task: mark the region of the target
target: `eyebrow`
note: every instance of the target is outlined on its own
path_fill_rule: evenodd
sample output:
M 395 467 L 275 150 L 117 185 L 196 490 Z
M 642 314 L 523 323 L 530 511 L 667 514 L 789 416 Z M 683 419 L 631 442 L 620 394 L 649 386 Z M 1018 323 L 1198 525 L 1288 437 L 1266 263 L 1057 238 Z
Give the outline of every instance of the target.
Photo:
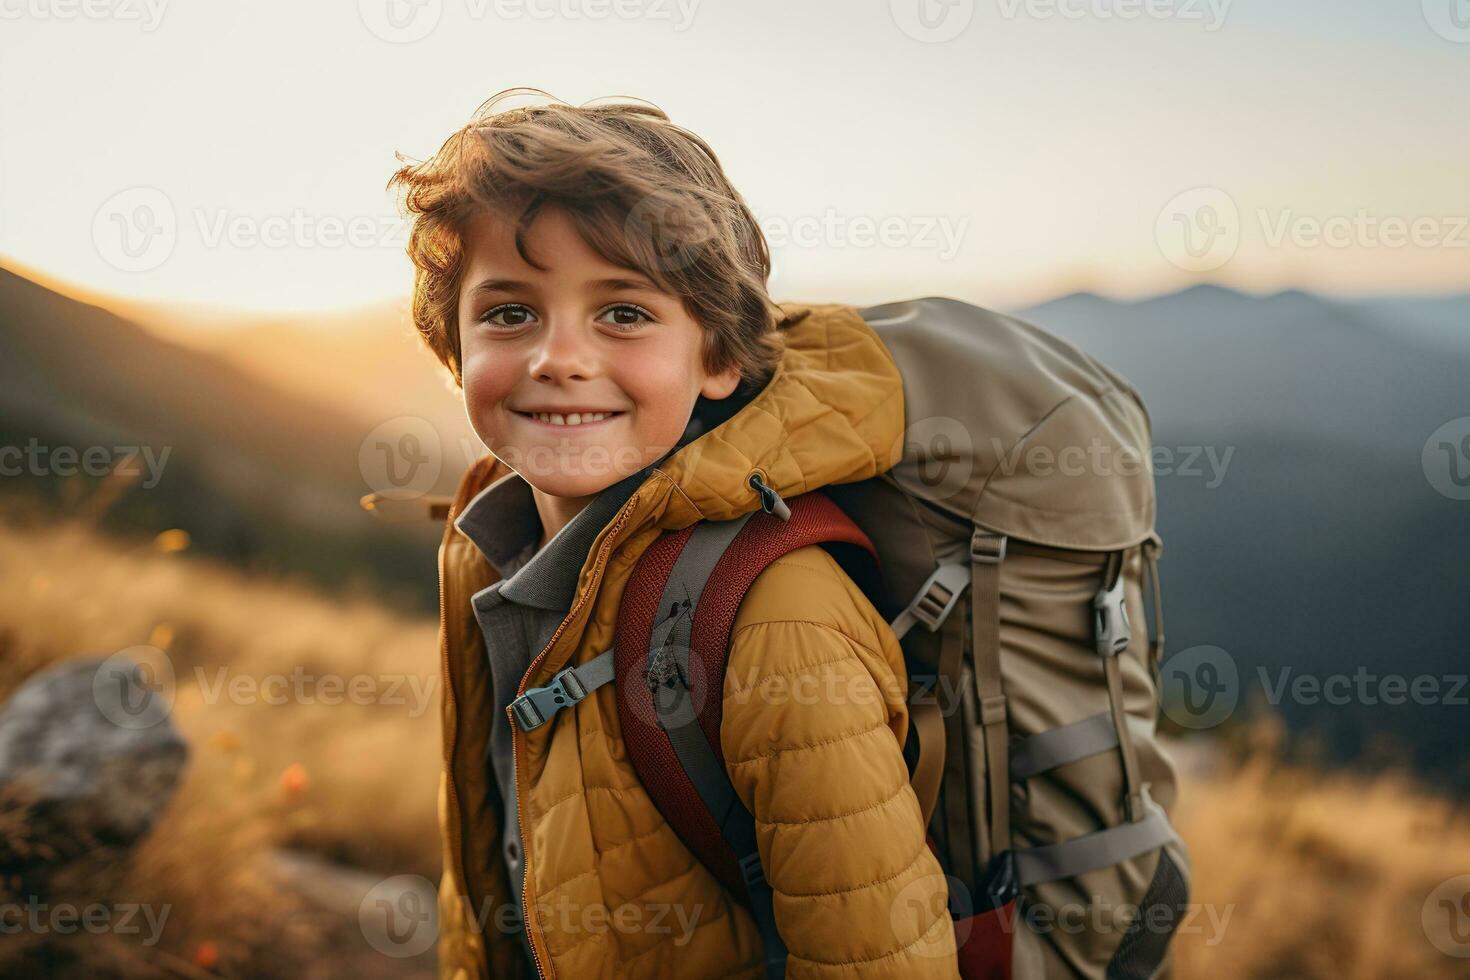
M 648 292 L 660 292 L 657 288 L 645 280 L 631 278 L 615 277 L 588 282 L 588 286 L 595 289 L 624 290 L 632 290 Z M 523 281 L 499 278 L 487 278 L 473 286 L 469 292 L 474 293 L 529 291 L 534 289 L 533 285 Z

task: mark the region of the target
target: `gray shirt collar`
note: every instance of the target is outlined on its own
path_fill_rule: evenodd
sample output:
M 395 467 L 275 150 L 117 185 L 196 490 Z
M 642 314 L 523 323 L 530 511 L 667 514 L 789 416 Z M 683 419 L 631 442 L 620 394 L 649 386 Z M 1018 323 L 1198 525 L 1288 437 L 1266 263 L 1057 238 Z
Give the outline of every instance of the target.
M 543 529 L 530 484 L 514 471 L 495 481 L 474 497 L 456 520 L 456 525 L 503 577 L 499 590 L 500 597 L 528 606 L 565 612 L 572 605 L 579 575 L 596 537 L 654 469 L 651 465 L 604 489 L 547 542 L 539 552 L 535 550 Z

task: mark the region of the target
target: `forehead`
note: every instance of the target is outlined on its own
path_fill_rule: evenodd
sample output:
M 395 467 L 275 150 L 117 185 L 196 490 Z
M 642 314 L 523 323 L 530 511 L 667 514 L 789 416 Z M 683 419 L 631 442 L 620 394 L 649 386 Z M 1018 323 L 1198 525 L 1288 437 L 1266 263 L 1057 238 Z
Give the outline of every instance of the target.
M 515 246 L 515 217 L 490 210 L 481 211 L 465 227 L 464 238 L 466 278 L 493 272 L 502 275 L 514 274 L 519 279 L 533 280 L 544 277 L 583 273 L 588 277 L 634 272 L 607 260 L 581 238 L 570 218 L 559 208 L 547 207 L 537 214 L 526 231 L 523 239 L 526 251 L 543 269 L 538 269 L 526 262 Z

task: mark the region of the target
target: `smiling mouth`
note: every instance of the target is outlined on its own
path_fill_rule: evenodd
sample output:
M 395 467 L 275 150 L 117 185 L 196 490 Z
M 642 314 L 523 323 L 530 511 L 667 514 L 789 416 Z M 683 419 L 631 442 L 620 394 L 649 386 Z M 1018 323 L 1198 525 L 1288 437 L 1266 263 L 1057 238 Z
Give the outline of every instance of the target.
M 515 411 L 514 414 L 531 421 L 550 427 L 566 429 L 581 429 L 620 417 L 624 412 L 620 411 L 610 412 L 572 413 L 565 415 L 554 413 L 535 413 Z

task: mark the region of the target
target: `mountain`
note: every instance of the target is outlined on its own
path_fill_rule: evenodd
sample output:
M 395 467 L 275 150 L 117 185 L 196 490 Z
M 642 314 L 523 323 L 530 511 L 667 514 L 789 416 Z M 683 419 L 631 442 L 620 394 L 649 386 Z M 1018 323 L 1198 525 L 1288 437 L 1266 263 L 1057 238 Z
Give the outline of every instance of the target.
M 375 583 L 392 603 L 430 609 L 436 601 L 434 553 L 437 535 L 432 524 L 394 525 L 373 519 L 357 503 L 369 486 L 372 427 L 355 415 L 259 379 L 230 361 L 165 340 L 102 308 L 74 300 L 0 268 L 0 444 L 25 449 L 33 460 L 0 486 L 14 512 L 74 513 L 105 492 L 97 477 L 74 473 L 79 464 L 55 451 L 99 454 L 139 473 L 100 518 L 105 530 L 150 534 L 168 528 L 186 529 L 197 549 L 263 570 L 304 573 L 327 584 Z M 447 465 L 434 488 L 441 490 L 459 474 Z
M 1470 413 L 1470 299 L 1337 301 L 1295 291 L 1260 297 L 1205 285 L 1139 302 L 1117 302 L 1090 294 L 1070 295 L 1018 313 L 1073 342 L 1129 379 L 1139 389 L 1153 421 L 1168 649 L 1172 654 L 1206 644 L 1226 650 L 1239 670 L 1241 701 L 1277 699 L 1283 716 L 1299 731 L 1313 731 L 1338 757 L 1391 759 L 1406 753 L 1423 768 L 1470 790 L 1470 767 L 1462 753 L 1468 697 L 1464 647 L 1470 632 L 1470 503 L 1438 493 L 1422 465 L 1427 441 L 1442 424 Z M 1403 696 L 1397 685 L 1417 682 L 1421 696 Z

